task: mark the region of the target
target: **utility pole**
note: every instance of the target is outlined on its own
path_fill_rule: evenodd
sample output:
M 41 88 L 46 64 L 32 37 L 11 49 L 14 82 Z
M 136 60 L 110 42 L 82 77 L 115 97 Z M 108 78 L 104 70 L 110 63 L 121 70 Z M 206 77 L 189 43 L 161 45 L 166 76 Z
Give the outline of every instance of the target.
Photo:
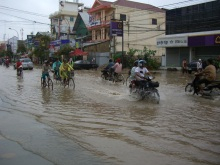
M 23 41 L 23 29 L 24 28 L 20 29 L 22 39 Z

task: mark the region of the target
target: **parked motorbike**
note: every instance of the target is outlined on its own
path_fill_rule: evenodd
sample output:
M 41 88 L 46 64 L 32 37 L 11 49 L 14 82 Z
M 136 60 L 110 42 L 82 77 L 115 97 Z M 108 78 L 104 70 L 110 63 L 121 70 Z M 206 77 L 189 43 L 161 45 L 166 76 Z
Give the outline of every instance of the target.
M 220 96 L 220 81 L 214 81 L 209 84 L 208 85 L 203 87 L 203 92 L 200 92 L 199 85 L 198 87 L 197 83 L 200 79 L 200 77 L 199 76 L 195 76 L 195 77 L 192 82 L 187 84 L 185 87 L 185 92 L 195 95 L 195 94 L 197 95 L 201 94 L 203 96 L 207 96 L 211 97 L 216 96 Z
M 150 76 L 146 78 L 146 80 L 143 85 L 140 85 L 140 83 L 137 83 L 139 82 L 135 80 L 131 81 L 129 86 L 130 94 L 136 94 L 138 95 L 140 99 L 145 100 L 143 99 L 152 100 L 159 104 L 160 100 L 160 96 L 157 88 L 159 87 L 159 82 L 155 81 L 151 81 L 155 78 L 151 76 Z

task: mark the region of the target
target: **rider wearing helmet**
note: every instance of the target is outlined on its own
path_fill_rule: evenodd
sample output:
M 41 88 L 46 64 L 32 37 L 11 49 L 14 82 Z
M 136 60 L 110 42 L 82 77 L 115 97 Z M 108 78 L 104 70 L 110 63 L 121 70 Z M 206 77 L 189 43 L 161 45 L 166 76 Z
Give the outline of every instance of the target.
M 48 78 L 49 76 L 49 70 L 51 70 L 51 66 L 48 64 L 51 63 L 47 60 L 45 60 L 43 65 L 42 68 L 42 77 L 44 82 L 47 76 Z
M 148 74 L 146 75 L 151 75 L 151 74 L 145 66 L 146 65 L 146 61 L 144 60 L 140 60 L 138 63 L 138 67 L 136 67 L 135 72 L 135 77 L 139 85 L 143 86 L 145 84 L 146 80 L 145 75 Z

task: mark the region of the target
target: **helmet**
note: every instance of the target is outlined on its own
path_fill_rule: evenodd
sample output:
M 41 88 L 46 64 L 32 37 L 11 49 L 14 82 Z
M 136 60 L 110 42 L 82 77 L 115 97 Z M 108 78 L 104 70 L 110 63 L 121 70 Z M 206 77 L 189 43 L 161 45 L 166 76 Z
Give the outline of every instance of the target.
M 145 63 L 146 65 L 146 61 L 145 60 L 141 60 L 138 62 L 138 66 L 143 67 L 144 65 Z
M 137 59 L 134 63 L 134 66 L 137 66 L 139 62 Z

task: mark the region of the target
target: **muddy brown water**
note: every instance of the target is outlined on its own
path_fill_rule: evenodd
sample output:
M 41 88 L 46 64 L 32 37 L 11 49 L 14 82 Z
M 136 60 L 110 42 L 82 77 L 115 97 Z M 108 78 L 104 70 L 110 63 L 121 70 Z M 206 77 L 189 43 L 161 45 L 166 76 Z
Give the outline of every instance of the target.
M 40 85 L 40 79 L 41 69 L 36 69 L 29 71 L 24 71 L 24 79 L 20 79 L 15 75 L 15 71 L 11 67 L 7 69 L 0 65 L 1 107 L 1 112 L 18 113 L 35 119 L 37 123 L 44 124 L 52 128 L 57 131 L 56 137 L 62 136 L 62 141 L 66 145 L 60 145 L 61 150 L 66 152 L 59 152 L 49 145 L 45 148 L 39 151 L 40 142 L 33 144 L 29 143 L 24 146 L 25 137 L 15 138 L 17 136 L 11 133 L 11 138 L 16 139 L 19 143 L 33 152 L 35 152 L 49 160 L 55 164 L 70 164 L 72 152 L 80 151 L 84 154 L 83 163 L 77 164 L 91 164 L 92 159 L 95 163 L 93 164 L 123 164 L 130 165 L 137 164 L 141 165 L 152 164 L 162 165 L 166 164 L 173 165 L 216 165 L 220 164 L 220 102 L 218 97 L 211 99 L 205 98 L 198 96 L 187 95 L 184 90 L 185 85 L 192 80 L 193 75 L 186 75 L 182 76 L 180 72 L 154 71 L 155 81 L 161 82 L 158 89 L 160 94 L 160 103 L 156 104 L 150 101 L 139 101 L 134 97 L 129 94 L 128 87 L 122 84 L 114 84 L 110 81 L 105 81 L 100 78 L 101 73 L 100 70 L 81 70 L 75 72 L 75 79 L 76 87 L 74 91 L 59 85 L 59 83 L 54 82 L 54 90 L 47 89 L 42 89 Z M 81 148 L 72 150 L 66 146 L 75 144 Z M 7 132 L 1 130 L 1 134 L 7 137 Z M 124 71 L 124 76 L 127 76 L 127 71 Z M 46 133 L 41 136 L 46 137 Z M 42 151 L 47 149 L 47 153 Z M 88 152 L 88 155 L 83 152 Z M 59 161 L 64 158 L 65 160 Z

